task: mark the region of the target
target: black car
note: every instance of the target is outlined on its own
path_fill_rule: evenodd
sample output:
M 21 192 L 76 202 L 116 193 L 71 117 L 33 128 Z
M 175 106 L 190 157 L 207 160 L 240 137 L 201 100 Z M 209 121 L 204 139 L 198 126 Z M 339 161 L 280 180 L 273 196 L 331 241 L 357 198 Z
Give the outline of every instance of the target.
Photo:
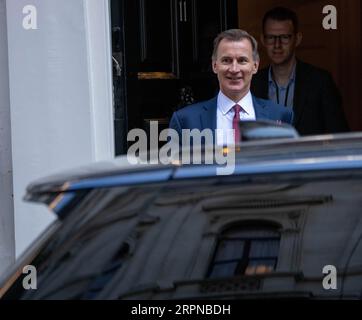
M 41 180 L 29 185 L 25 200 L 44 204 L 59 217 L 32 245 L 0 282 L 0 296 L 4 299 L 219 299 L 259 298 L 362 299 L 362 133 L 343 134 L 243 142 L 237 150 L 233 174 L 217 175 L 218 163 L 183 165 L 176 161 L 167 165 L 157 164 L 127 165 L 127 159 L 123 158 Z M 231 152 L 225 148 L 218 151 L 224 153 Z

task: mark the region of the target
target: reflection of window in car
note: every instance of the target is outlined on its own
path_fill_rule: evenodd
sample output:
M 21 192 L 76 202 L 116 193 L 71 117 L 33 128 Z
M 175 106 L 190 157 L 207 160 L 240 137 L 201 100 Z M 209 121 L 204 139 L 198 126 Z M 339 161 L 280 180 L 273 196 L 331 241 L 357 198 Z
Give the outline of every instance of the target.
M 247 275 L 267 273 L 273 271 L 276 267 L 278 257 L 280 238 L 280 234 L 276 227 L 267 225 L 254 225 L 239 225 L 231 227 L 225 230 L 219 235 L 215 253 L 208 272 L 207 277 L 212 278 L 228 277 L 236 275 Z

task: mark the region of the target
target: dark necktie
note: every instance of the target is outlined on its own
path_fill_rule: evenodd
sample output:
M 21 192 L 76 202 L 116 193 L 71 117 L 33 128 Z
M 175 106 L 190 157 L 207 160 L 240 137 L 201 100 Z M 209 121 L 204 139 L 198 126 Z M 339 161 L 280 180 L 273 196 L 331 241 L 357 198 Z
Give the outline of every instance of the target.
M 240 130 L 239 126 L 240 118 L 240 111 L 243 109 L 237 103 L 234 107 L 233 105 L 234 113 L 234 115 L 232 123 L 232 126 L 234 130 L 234 134 L 235 144 L 236 144 L 241 141 Z

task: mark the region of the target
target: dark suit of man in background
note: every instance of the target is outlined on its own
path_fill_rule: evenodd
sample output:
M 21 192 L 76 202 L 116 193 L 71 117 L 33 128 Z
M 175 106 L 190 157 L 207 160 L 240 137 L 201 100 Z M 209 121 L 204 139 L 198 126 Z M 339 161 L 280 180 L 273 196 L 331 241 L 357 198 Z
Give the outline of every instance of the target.
M 272 100 L 287 107 L 287 109 L 293 109 L 294 113 L 293 125 L 301 135 L 333 133 L 349 131 L 348 126 L 341 104 L 341 96 L 330 74 L 326 71 L 296 59 L 295 52 L 302 39 L 302 34 L 298 30 L 298 21 L 296 13 L 284 7 L 276 7 L 265 14 L 263 20 L 263 33 L 261 37 L 261 42 L 265 46 L 271 65 L 261 70 L 253 77 L 251 91 L 255 96 Z
M 291 123 L 292 119 L 292 111 L 278 105 L 270 101 L 253 97 L 250 92 L 250 85 L 253 75 L 257 72 L 259 64 L 259 57 L 257 49 L 257 43 L 253 37 L 243 30 L 237 29 L 232 29 L 220 33 L 216 38 L 214 42 L 214 49 L 212 57 L 212 65 L 214 73 L 217 74 L 220 90 L 218 96 L 208 101 L 202 102 L 188 106 L 175 112 L 172 117 L 170 123 L 170 128 L 175 129 L 181 137 L 181 129 L 197 129 L 201 130 L 206 129 L 221 129 L 226 131 L 233 128 L 236 121 L 263 119 L 275 120 L 287 123 Z M 220 145 L 225 145 L 228 141 L 226 135 L 218 135 L 215 142 Z

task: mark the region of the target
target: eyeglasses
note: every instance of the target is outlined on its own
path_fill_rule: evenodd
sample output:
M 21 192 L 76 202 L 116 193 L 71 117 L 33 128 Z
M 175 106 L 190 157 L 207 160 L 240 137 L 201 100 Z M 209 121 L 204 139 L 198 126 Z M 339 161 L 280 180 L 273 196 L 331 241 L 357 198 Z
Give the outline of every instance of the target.
M 290 41 L 293 35 L 294 34 L 288 34 L 274 35 L 270 35 L 266 34 L 268 35 L 264 35 L 264 40 L 266 44 L 271 45 L 275 43 L 277 39 L 283 44 L 289 44 Z

